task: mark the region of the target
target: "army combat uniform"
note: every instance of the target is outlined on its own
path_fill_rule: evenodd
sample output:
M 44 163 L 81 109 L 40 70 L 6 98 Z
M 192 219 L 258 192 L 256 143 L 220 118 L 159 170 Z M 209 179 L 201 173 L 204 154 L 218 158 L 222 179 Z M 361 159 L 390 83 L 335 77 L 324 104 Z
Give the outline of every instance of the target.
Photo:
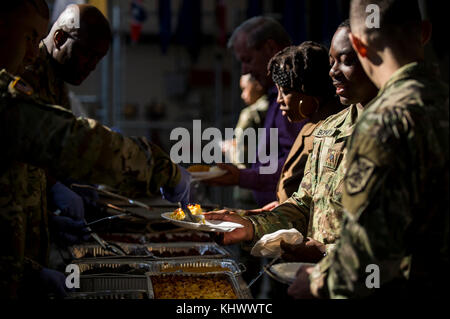
M 36 60 L 32 65 L 27 67 L 22 77 L 33 89 L 36 96 L 44 102 L 48 104 L 61 106 L 69 110 L 71 109 L 70 99 L 67 86 L 64 80 L 59 77 L 58 76 L 53 65 L 53 60 L 51 56 L 48 52 L 45 45 L 42 41 L 39 46 L 39 54 Z
M 30 86 L 2 70 L 0 74 L 0 143 L 2 147 L 2 155 L 0 159 L 0 241 L 2 245 L 2 254 L 0 258 L 0 297 L 15 297 L 21 288 L 26 278 L 35 276 L 42 266 L 35 261 L 44 263 L 48 249 L 48 233 L 46 229 L 47 217 L 44 186 L 29 178 L 29 165 L 45 169 L 55 178 L 71 177 L 78 180 L 109 185 L 126 194 L 131 191 L 149 195 L 158 194 L 161 186 L 175 187 L 179 181 L 181 176 L 177 167 L 163 151 L 143 138 L 126 138 L 91 119 L 76 119 L 72 113 L 60 107 L 37 102 Z
M 348 145 L 347 172 L 344 183 L 343 202 L 345 216 L 340 239 L 335 249 L 315 267 L 310 277 L 312 291 L 316 296 L 336 298 L 363 297 L 422 297 L 438 296 L 440 287 L 448 291 L 449 277 L 449 196 L 449 120 L 448 87 L 429 75 L 421 63 L 410 63 L 397 70 L 381 89 L 378 95 L 367 107 L 356 127 Z
M 315 130 L 313 147 L 306 164 L 303 178 L 297 191 L 286 201 L 270 212 L 245 217 L 253 222 L 255 233 L 254 241 L 258 240 L 265 234 L 280 230 L 295 227 L 304 235 L 319 241 L 327 245 L 327 249 L 331 249 L 339 235 L 342 216 L 342 208 L 341 203 L 344 168 L 342 164 L 346 156 L 344 145 L 347 139 L 351 134 L 357 120 L 363 109 L 361 105 L 351 105 L 339 113 L 329 117 Z

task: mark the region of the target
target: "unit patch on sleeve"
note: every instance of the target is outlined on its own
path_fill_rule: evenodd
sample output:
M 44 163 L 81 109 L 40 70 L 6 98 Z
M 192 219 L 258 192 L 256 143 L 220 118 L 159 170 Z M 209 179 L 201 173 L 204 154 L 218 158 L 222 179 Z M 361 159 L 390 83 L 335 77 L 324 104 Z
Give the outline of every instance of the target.
M 345 179 L 345 186 L 348 194 L 353 195 L 358 193 L 362 191 L 366 186 L 375 169 L 375 164 L 368 159 L 364 157 L 359 157 L 352 162 L 348 170 L 347 175 Z

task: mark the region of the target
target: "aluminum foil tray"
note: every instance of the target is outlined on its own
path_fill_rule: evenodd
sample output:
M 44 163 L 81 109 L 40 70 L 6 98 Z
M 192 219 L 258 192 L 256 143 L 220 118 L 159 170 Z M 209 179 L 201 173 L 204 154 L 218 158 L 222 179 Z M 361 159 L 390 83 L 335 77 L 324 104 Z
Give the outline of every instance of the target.
M 146 272 L 150 271 L 154 269 L 149 262 L 128 260 L 122 259 L 99 259 L 85 260 L 79 259 L 81 260 L 74 260 L 73 263 L 79 266 L 81 276 L 86 275 L 113 275 L 117 276 L 130 275 L 137 275 L 144 276 Z
M 130 244 L 116 243 L 128 256 L 119 256 L 115 255 L 111 252 L 102 248 L 99 244 L 94 244 L 76 245 L 69 247 L 69 251 L 73 259 L 81 259 L 104 258 L 113 258 L 136 257 L 136 256 L 143 257 L 151 257 L 152 255 L 149 251 L 144 245 L 134 244 Z
M 220 273 L 206 273 L 201 274 L 197 273 L 147 273 L 149 289 L 149 298 L 154 299 L 199 299 L 203 298 L 220 299 L 252 299 L 251 294 L 246 284 L 243 280 L 241 276 L 234 276 L 228 272 Z M 231 289 L 226 294 L 227 288 Z
M 113 258 L 146 257 L 157 259 L 176 258 L 174 259 L 191 258 L 223 258 L 230 257 L 229 253 L 225 248 L 221 247 L 215 243 L 191 243 L 181 242 L 179 243 L 155 244 L 136 244 L 116 243 L 121 249 L 127 253 L 127 256 L 117 256 L 109 251 L 104 249 L 98 244 L 77 245 L 69 247 L 69 251 L 73 259 L 89 259 L 96 258 L 109 259 Z
M 156 260 L 149 263 L 149 272 L 158 274 L 161 273 L 191 273 L 195 274 L 202 273 L 229 273 L 235 276 L 239 276 L 247 270 L 243 264 L 239 264 L 235 261 L 231 259 L 208 259 L 206 258 L 194 260 L 184 258 L 186 259 L 178 259 Z
M 68 299 L 104 299 L 108 300 L 125 299 L 149 299 L 147 290 L 140 290 L 138 291 L 118 291 L 96 292 L 81 292 L 69 293 Z
M 181 231 L 174 233 L 150 233 L 146 234 L 122 233 L 105 233 L 99 234 L 102 238 L 108 241 L 137 244 L 158 243 L 188 242 L 214 242 L 209 233 L 190 231 Z
M 230 257 L 230 253 L 224 248 L 213 242 L 208 243 L 188 242 L 175 242 L 173 243 L 157 244 L 159 243 L 149 244 L 145 245 L 149 252 L 153 254 L 157 258 L 155 259 L 162 258 L 178 259 L 189 258 L 223 258 Z
M 141 275 L 120 276 L 114 275 L 81 275 L 80 278 L 80 288 L 76 290 L 79 292 L 95 292 L 128 291 L 147 291 L 148 287 L 146 277 Z

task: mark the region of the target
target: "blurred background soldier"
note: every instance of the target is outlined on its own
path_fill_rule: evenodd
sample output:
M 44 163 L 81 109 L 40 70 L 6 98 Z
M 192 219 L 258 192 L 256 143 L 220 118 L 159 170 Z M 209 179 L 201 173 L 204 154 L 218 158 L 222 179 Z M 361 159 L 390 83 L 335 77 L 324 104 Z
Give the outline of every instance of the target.
M 235 128 L 235 139 L 224 141 L 223 150 L 227 157 L 231 159 L 233 164 L 240 169 L 249 168 L 252 166 L 248 161 L 248 139 L 245 139 L 244 131 L 248 128 L 252 129 L 256 132 L 264 126 L 265 117 L 267 112 L 269 102 L 263 88 L 251 74 L 245 74 L 240 77 L 241 98 L 244 102 L 246 106 L 242 110 Z M 236 203 L 236 207 L 245 208 L 254 208 L 256 203 L 250 190 L 242 188 L 235 187 L 233 191 L 233 196 Z M 238 146 L 243 145 L 243 148 Z

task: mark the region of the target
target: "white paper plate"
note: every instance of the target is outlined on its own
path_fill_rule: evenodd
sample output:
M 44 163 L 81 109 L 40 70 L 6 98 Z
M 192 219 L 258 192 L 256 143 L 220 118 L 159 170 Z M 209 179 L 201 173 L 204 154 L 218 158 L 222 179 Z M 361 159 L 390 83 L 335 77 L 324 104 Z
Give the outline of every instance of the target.
M 292 262 L 288 263 L 279 263 L 274 265 L 270 267 L 269 272 L 272 278 L 281 282 L 288 284 L 290 284 L 295 280 L 297 271 L 302 267 L 314 266 L 317 264 L 309 263 L 303 263 Z
M 192 177 L 192 181 L 198 181 L 210 179 L 221 176 L 227 173 L 227 171 L 222 169 L 214 169 L 213 171 L 201 172 L 192 172 L 190 173 Z
M 230 232 L 238 228 L 243 228 L 244 226 L 240 224 L 226 221 L 214 220 L 205 220 L 205 224 L 189 222 L 180 220 L 175 220 L 169 217 L 172 212 L 167 212 L 162 214 L 161 213 L 161 217 L 168 220 L 174 224 L 181 227 L 185 228 L 198 230 L 212 232 Z

